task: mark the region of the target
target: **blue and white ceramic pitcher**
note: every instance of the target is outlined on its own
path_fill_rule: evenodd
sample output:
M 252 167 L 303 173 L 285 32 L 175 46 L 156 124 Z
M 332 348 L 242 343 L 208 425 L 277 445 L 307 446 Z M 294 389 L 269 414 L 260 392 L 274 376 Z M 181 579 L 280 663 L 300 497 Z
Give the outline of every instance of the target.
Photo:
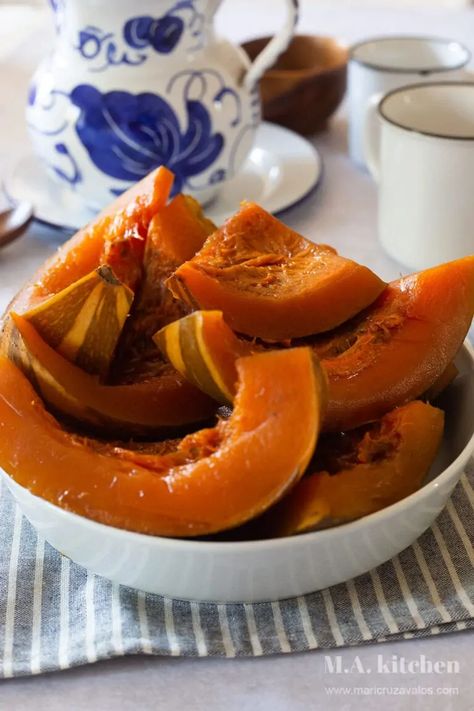
M 297 0 L 287 0 L 288 16 L 284 27 L 252 65 L 241 49 L 214 35 L 213 20 L 221 0 L 62 0 L 51 0 L 57 31 L 57 42 L 53 53 L 39 67 L 32 81 L 28 102 L 27 117 L 34 148 L 55 178 L 79 194 L 90 207 L 100 208 L 158 165 L 165 164 L 176 174 L 175 191 L 190 192 L 205 204 L 214 197 L 223 181 L 233 176 L 248 155 L 260 118 L 260 105 L 257 80 L 287 46 L 293 34 L 297 16 Z

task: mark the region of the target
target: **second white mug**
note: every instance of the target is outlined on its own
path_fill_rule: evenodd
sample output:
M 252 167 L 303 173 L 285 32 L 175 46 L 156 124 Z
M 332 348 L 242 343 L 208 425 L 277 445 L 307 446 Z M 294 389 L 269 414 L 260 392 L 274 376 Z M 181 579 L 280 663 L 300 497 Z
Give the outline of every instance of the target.
M 447 39 L 405 36 L 374 38 L 357 44 L 351 47 L 348 76 L 349 132 L 349 151 L 352 159 L 359 167 L 366 168 L 363 144 L 363 138 L 367 109 L 374 95 L 382 95 L 401 86 L 422 82 L 459 78 L 456 74 L 466 66 L 471 56 L 469 50 L 458 42 Z
M 379 188 L 378 215 L 379 238 L 386 252 L 397 261 L 412 269 L 421 269 L 474 253 L 474 82 L 441 82 L 408 86 L 390 92 L 372 110 L 381 124 L 381 136 L 369 131 L 366 136 L 367 162 Z

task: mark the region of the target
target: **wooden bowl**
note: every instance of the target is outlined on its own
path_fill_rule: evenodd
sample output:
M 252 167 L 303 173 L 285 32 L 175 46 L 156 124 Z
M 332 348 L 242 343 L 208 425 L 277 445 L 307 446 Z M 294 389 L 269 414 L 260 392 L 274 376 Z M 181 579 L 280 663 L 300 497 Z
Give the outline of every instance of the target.
M 328 120 L 339 105 L 345 93 L 346 87 L 348 52 L 347 48 L 331 37 L 323 37 L 304 35 L 297 35 L 293 39 L 289 47 L 279 58 L 274 66 L 263 75 L 260 84 L 264 119 L 287 127 L 303 135 L 313 134 L 326 128 Z M 263 37 L 247 42 L 242 46 L 252 61 L 270 41 L 271 37 Z

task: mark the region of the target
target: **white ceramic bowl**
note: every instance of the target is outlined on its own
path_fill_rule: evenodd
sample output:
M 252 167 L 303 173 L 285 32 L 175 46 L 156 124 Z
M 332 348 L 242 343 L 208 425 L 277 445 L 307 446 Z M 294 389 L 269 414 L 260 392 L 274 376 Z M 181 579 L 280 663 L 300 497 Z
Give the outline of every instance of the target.
M 37 497 L 5 475 L 6 482 L 25 515 L 41 535 L 53 546 L 79 564 L 118 583 L 175 598 L 216 601 L 258 601 L 279 599 L 308 593 L 352 578 L 386 561 L 408 546 L 428 528 L 444 506 L 474 450 L 474 350 L 466 343 L 456 361 L 461 374 L 443 397 L 443 407 L 446 412 L 446 430 L 443 444 L 428 480 L 419 491 L 390 507 L 352 523 L 326 530 L 282 539 L 243 542 L 208 542 L 151 537 L 106 526 L 68 512 Z

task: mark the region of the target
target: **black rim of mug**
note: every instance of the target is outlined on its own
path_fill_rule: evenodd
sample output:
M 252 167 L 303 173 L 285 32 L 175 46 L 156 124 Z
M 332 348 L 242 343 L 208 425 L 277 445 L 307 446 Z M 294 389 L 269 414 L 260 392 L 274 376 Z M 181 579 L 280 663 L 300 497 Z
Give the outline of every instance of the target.
M 385 35 L 375 37 L 361 41 L 351 46 L 349 50 L 349 60 L 368 68 L 383 72 L 391 73 L 414 74 L 418 74 L 421 76 L 427 76 L 431 74 L 443 72 L 453 71 L 461 69 L 469 63 L 472 55 L 470 50 L 463 44 L 459 41 L 435 36 L 399 35 Z M 447 45 L 450 44 L 456 44 L 465 54 L 465 60 L 455 65 L 446 66 L 446 64 L 431 68 L 404 68 L 388 67 L 372 62 L 360 59 L 355 56 L 355 52 L 360 48 L 366 45 L 376 42 L 383 42 L 392 40 L 415 41 L 430 42 Z
M 393 95 L 421 88 L 425 89 L 430 88 L 448 86 L 448 87 L 459 86 L 469 86 L 474 92 L 474 82 L 464 81 L 446 81 L 442 82 L 423 82 L 402 86 L 392 90 L 383 96 L 377 106 L 378 111 L 381 117 L 389 123 L 403 130 L 422 135 L 435 138 L 441 138 L 451 140 L 474 141 L 474 133 L 469 135 L 454 135 L 442 134 L 429 131 L 425 131 L 402 124 L 389 117 L 384 113 L 383 108 L 386 101 L 390 99 Z

